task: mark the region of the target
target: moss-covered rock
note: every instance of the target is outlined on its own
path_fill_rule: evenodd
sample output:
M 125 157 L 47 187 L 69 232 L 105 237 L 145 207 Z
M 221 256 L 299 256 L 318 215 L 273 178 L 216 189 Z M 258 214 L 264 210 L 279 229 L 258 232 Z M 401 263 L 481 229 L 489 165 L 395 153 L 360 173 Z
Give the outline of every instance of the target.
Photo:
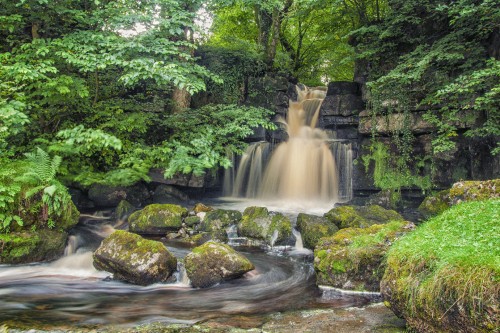
M 212 234 L 213 239 L 217 239 L 224 242 L 228 240 L 226 228 L 233 224 L 237 224 L 241 220 L 242 216 L 241 212 L 234 210 L 215 209 L 211 211 L 207 212 L 202 222 L 199 227 L 200 231 L 208 232 Z
M 266 207 L 247 207 L 244 212 L 241 221 L 238 225 L 238 233 L 240 236 L 262 240 L 271 245 L 276 232 L 278 237 L 274 240 L 274 244 L 278 244 L 291 236 L 291 223 L 289 218 L 280 213 L 274 212 L 269 212 Z
M 384 272 L 384 256 L 391 243 L 405 232 L 414 228 L 413 224 L 403 221 L 395 221 L 382 225 L 378 224 L 363 228 L 348 228 L 342 229 L 330 237 L 322 238 L 317 245 L 314 252 L 314 267 L 317 273 L 317 285 L 326 285 L 344 289 L 370 291 L 378 291 L 380 282 Z
M 376 205 L 372 205 L 368 206 L 342 206 L 336 207 L 323 215 L 340 229 L 352 227 L 355 228 L 365 228 L 375 224 L 383 224 L 392 221 L 403 221 L 404 219 L 400 214 L 393 210 L 388 210 Z
M 210 241 L 198 247 L 194 248 L 192 252 L 187 255 L 184 261 L 187 274 L 191 281 L 193 287 L 202 288 L 211 286 L 226 280 L 240 277 L 245 273 L 254 269 L 254 265 L 244 256 L 233 249 L 228 245 Z
M 419 210 L 424 216 L 429 217 L 437 215 L 443 212 L 452 206 L 462 202 L 485 200 L 491 198 L 500 198 L 500 179 L 494 179 L 496 180 L 478 181 L 464 181 L 455 183 L 451 189 L 441 191 L 434 195 L 426 198 L 419 207 Z
M 206 232 L 202 232 L 197 234 L 183 238 L 179 240 L 181 243 L 187 244 L 193 246 L 199 246 L 209 241 L 213 240 L 213 237 L 211 233 Z
M 301 233 L 303 241 L 304 246 L 310 249 L 314 249 L 320 238 L 330 236 L 339 230 L 337 226 L 332 223 L 324 217 L 300 213 L 297 217 L 297 228 Z
M 187 216 L 188 210 L 178 205 L 168 204 L 153 204 L 147 206 L 143 209 L 132 214 L 129 218 L 129 231 L 140 234 L 153 235 L 163 235 L 171 231 L 178 231 L 182 226 L 183 218 Z
M 161 242 L 145 239 L 138 235 L 125 231 L 118 230 L 105 239 L 94 253 L 94 265 L 96 269 L 111 272 L 115 279 L 126 281 L 140 285 L 147 285 L 159 282 L 165 282 L 175 270 L 177 266 L 177 260 Z
M 44 229 L 34 232 L 18 232 L 7 234 L 0 234 L 0 264 L 19 264 L 53 260 L 58 258 L 63 255 L 68 235 L 67 233 L 53 230 Z
M 189 227 L 193 227 L 201 223 L 201 218 L 198 216 L 189 216 L 184 219 L 184 223 Z
M 114 215 L 117 220 L 121 220 L 123 221 L 127 220 L 130 215 L 135 211 L 135 207 L 127 201 L 126 200 L 122 200 L 118 205 L 115 210 L 115 211 Z
M 398 241 L 392 246 L 387 255 L 387 266 L 381 284 L 381 290 L 385 303 L 394 313 L 407 321 L 408 326 L 420 332 L 498 332 L 500 324 L 500 200 L 494 200 L 462 203 L 425 222 L 414 231 Z

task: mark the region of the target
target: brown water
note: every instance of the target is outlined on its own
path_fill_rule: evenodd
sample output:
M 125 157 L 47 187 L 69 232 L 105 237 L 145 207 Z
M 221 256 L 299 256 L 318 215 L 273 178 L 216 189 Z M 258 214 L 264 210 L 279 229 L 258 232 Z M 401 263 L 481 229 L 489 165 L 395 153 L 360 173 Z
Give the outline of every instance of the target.
M 205 289 L 192 289 L 186 281 L 181 266 L 176 274 L 177 281 L 144 287 L 111 280 L 108 273 L 94 270 L 91 253 L 106 235 L 113 231 L 117 224 L 111 221 L 86 217 L 76 228 L 68 248 L 68 255 L 51 263 L 12 266 L 0 264 L 0 323 L 6 323 L 11 326 L 52 328 L 58 327 L 118 325 L 131 326 L 153 322 L 180 323 L 192 323 L 211 318 L 266 314 L 280 311 L 326 307 L 340 308 L 368 303 L 368 298 L 343 296 L 339 297 L 324 296 L 316 286 L 311 259 L 293 248 L 257 249 L 239 248 L 255 265 L 256 269 L 248 273 L 242 278 Z M 165 243 L 178 258 L 184 257 L 190 250 L 172 243 Z
M 295 103 L 291 100 L 286 120 L 280 120 L 284 126 L 288 135 L 288 140 L 279 144 L 270 152 L 271 146 L 266 142 L 261 142 L 250 145 L 246 152 L 240 158 L 236 170 L 228 170 L 225 175 L 224 190 L 225 195 L 236 197 L 257 198 L 267 200 L 281 200 L 295 202 L 333 203 L 339 200 L 339 172 L 336 159 L 348 165 L 352 164 L 352 153 L 350 156 L 350 145 L 338 144 L 333 144 L 327 132 L 317 127 L 320 108 L 326 92 L 321 89 L 313 89 L 305 88 L 304 90 L 298 89 L 298 99 Z M 350 182 L 352 175 L 347 172 L 343 172 L 344 182 Z M 343 191 L 341 199 L 350 199 L 351 192 Z M 332 151 L 336 152 L 335 157 Z

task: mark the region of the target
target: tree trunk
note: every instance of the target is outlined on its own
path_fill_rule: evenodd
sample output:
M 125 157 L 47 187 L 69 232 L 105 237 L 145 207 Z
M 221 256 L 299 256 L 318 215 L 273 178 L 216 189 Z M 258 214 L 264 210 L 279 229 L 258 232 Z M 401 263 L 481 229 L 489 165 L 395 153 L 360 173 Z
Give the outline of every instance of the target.
M 177 87 L 175 87 L 172 94 L 173 106 L 173 113 L 180 113 L 184 111 L 189 108 L 191 101 L 191 96 L 189 92 L 185 89 L 181 89 Z

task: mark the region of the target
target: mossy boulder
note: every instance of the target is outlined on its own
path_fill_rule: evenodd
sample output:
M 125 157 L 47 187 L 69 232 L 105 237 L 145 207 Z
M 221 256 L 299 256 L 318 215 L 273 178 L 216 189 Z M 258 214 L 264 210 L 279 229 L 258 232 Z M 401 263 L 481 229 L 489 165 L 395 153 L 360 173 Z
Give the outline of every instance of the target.
M 126 231 L 118 230 L 103 240 L 100 246 L 94 253 L 94 267 L 99 270 L 103 270 L 112 273 L 115 279 L 121 280 L 140 285 L 147 285 L 159 282 L 165 282 L 177 268 L 177 260 L 161 242 L 145 239 L 138 235 Z
M 193 287 L 198 288 L 203 288 L 212 286 L 223 281 L 240 277 L 247 272 L 254 269 L 254 265 L 244 256 L 233 249 L 228 245 L 210 241 L 200 246 L 193 249 L 193 251 L 186 256 L 184 262 L 187 274 Z
M 332 209 L 324 215 L 330 222 L 334 224 L 340 229 L 352 227 L 353 228 L 365 228 L 375 224 L 383 224 L 392 221 L 403 221 L 404 219 L 400 214 L 393 210 L 388 210 L 378 205 L 360 206 L 350 206 L 340 206 Z
M 212 234 L 207 232 L 203 232 L 178 240 L 182 243 L 193 246 L 199 246 L 209 241 L 214 240 Z
M 212 234 L 213 239 L 217 239 L 224 242 L 228 240 L 226 228 L 233 224 L 237 224 L 241 220 L 242 216 L 241 212 L 234 210 L 215 209 L 211 211 L 207 212 L 200 225 L 199 228 L 200 231 L 208 232 Z
M 200 224 L 201 222 L 201 218 L 198 216 L 189 216 L 184 219 L 184 223 L 189 227 L 193 227 Z
M 387 254 L 387 266 L 381 284 L 381 292 L 385 303 L 398 316 L 405 319 L 409 327 L 419 332 L 498 332 L 500 324 L 500 200 L 493 200 L 461 203 L 422 224 L 413 232 L 394 243 Z
M 291 236 L 292 230 L 290 219 L 282 214 L 275 212 L 269 212 L 266 207 L 256 207 L 252 206 L 245 209 L 241 221 L 238 225 L 238 234 L 239 236 L 262 240 L 271 245 L 278 244 L 286 240 Z M 277 233 L 277 237 L 272 244 L 274 234 Z
M 330 236 L 339 230 L 337 226 L 332 223 L 324 217 L 300 213 L 297 217 L 297 229 L 301 232 L 303 243 L 305 247 L 310 249 L 314 249 L 320 238 Z
M 419 210 L 424 216 L 429 217 L 437 215 L 443 212 L 452 206 L 462 202 L 485 200 L 491 198 L 500 198 L 500 179 L 494 179 L 496 180 L 478 181 L 462 181 L 454 184 L 451 189 L 443 190 L 432 196 L 426 197 L 419 207 Z
M 127 220 L 130 215 L 136 210 L 136 208 L 126 200 L 122 200 L 118 205 L 115 210 L 114 215 L 117 220 L 121 220 L 123 221 Z
M 363 228 L 348 228 L 342 229 L 330 237 L 322 238 L 317 245 L 314 252 L 314 266 L 316 273 L 318 285 L 325 285 L 345 289 L 363 291 L 377 291 L 385 269 L 384 259 L 385 253 L 394 240 L 408 231 L 413 229 L 414 225 L 404 221 L 395 221 L 382 225 L 378 224 Z
M 178 205 L 168 204 L 153 204 L 147 206 L 143 209 L 132 214 L 129 218 L 129 231 L 139 234 L 154 235 L 163 235 L 171 231 L 178 231 L 182 226 L 183 218 L 187 216 L 188 212 L 186 208 Z
M 44 261 L 48 261 L 56 259 L 63 255 L 68 235 L 64 232 L 46 229 L 42 229 L 35 232 L 28 231 L 5 234 L 0 234 L 0 264 L 20 264 Z

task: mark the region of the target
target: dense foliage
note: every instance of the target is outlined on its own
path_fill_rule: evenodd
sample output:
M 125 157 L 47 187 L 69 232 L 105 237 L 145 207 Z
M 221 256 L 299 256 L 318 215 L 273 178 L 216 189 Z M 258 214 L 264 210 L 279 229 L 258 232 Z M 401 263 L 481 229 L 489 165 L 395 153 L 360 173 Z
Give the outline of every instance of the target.
M 500 133 L 500 41 L 500 9 L 496 0 L 471 0 L 449 1 L 437 0 L 415 1 L 393 0 L 388 2 L 390 10 L 386 18 L 378 24 L 364 26 L 353 34 L 361 58 L 366 66 L 370 66 L 370 80 L 372 111 L 377 114 L 388 112 L 408 113 L 409 109 L 416 107 L 427 110 L 426 119 L 438 127 L 438 133 L 433 142 L 434 152 L 438 153 L 452 149 L 455 145 L 454 139 L 459 133 L 460 123 L 467 122 L 476 124 L 464 134 L 471 137 L 494 138 L 486 142 L 496 154 L 500 148 L 494 140 Z M 400 146 L 404 155 L 408 142 L 403 142 Z M 400 137 L 405 133 L 395 133 Z

